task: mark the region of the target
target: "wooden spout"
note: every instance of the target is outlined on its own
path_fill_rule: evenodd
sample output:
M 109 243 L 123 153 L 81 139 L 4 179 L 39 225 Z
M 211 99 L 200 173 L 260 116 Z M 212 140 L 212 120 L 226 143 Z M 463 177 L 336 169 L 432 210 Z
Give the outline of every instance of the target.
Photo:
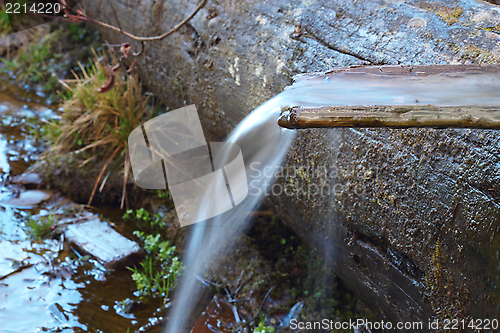
M 284 110 L 279 119 L 278 124 L 283 127 L 293 129 L 317 127 L 379 127 L 406 128 L 410 127 L 500 129 L 500 65 L 429 65 L 427 66 L 382 66 L 337 68 L 325 73 L 317 73 L 303 74 L 295 77 L 295 83 L 287 90 L 300 89 L 309 90 L 308 105 L 318 105 L 318 107 L 309 107 L 293 106 Z
M 279 126 L 291 129 L 336 127 L 354 127 L 358 128 L 369 127 L 407 128 L 416 127 L 449 128 L 500 129 L 500 107 L 462 106 L 456 106 L 402 105 L 400 106 L 332 106 L 313 108 L 308 108 L 296 106 L 285 109 L 282 113 L 278 121 Z

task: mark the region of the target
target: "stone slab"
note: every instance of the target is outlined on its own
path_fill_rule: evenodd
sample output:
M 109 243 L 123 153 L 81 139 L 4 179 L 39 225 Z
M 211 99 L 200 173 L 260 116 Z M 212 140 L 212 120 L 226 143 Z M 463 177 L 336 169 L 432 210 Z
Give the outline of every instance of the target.
M 93 256 L 102 264 L 107 268 L 113 268 L 122 267 L 134 261 L 141 256 L 141 249 L 137 243 L 124 237 L 104 222 L 98 219 L 94 219 L 83 223 L 79 223 L 68 225 L 65 230 L 65 238 L 82 251 Z

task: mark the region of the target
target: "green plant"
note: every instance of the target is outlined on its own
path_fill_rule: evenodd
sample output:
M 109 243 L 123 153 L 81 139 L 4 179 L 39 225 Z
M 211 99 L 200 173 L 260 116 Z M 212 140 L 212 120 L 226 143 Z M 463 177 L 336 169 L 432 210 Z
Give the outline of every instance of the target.
M 11 27 L 9 17 L 7 13 L 6 14 L 6 9 L 5 7 L 0 10 L 0 34 L 4 34 L 9 32 L 11 31 Z
M 164 222 L 161 215 L 157 213 L 156 215 L 151 216 L 148 211 L 143 208 L 140 208 L 135 211 L 131 210 L 126 211 L 123 216 L 124 220 L 131 220 L 137 223 L 140 228 L 145 226 L 149 228 L 149 231 L 153 232 L 161 230 L 164 226 Z
M 57 222 L 54 214 L 50 214 L 45 216 L 41 216 L 37 218 L 31 216 L 27 219 L 26 224 L 28 228 L 28 233 L 32 239 L 40 239 L 44 238 L 50 234 L 53 230 L 53 228 Z
M 44 79 L 50 77 L 50 65 L 54 66 L 57 59 L 51 59 L 54 57 L 60 57 L 60 55 L 54 55 L 52 49 L 56 41 L 61 37 L 59 32 L 48 33 L 46 29 L 43 29 L 29 36 L 30 41 L 26 40 L 24 44 L 19 50 L 16 55 L 12 60 L 2 59 L 4 65 L 3 72 L 9 72 L 19 81 L 23 83 L 37 83 Z
M 57 73 L 62 73 L 68 71 L 72 61 L 61 61 L 63 56 L 62 52 L 61 44 L 66 32 L 61 30 L 56 30 L 51 32 L 46 28 L 40 28 L 34 33 L 27 32 L 23 35 L 26 40 L 23 45 L 15 53 L 14 57 L 10 59 L 4 58 L 1 60 L 4 66 L 0 69 L 0 73 L 6 73 L 14 78 L 18 82 L 31 87 L 36 86 L 46 95 L 49 102 L 58 98 L 56 92 L 61 89 Z
M 133 210 L 127 210 L 123 216 L 124 219 L 134 219 L 141 220 L 145 222 L 151 222 L 151 217 L 148 211 L 143 208 L 142 208 L 135 210 L 135 214 Z
M 157 195 L 159 199 L 166 199 L 170 197 L 170 194 L 168 190 L 157 190 Z
M 274 327 L 266 325 L 266 317 L 262 316 L 262 315 L 259 311 L 259 316 L 260 318 L 258 326 L 254 329 L 253 333 L 274 333 L 275 331 Z
M 135 210 L 127 210 L 123 216 L 124 220 L 134 222 L 137 227 L 142 230 L 136 230 L 133 234 L 138 237 L 146 254 L 145 258 L 138 267 L 129 268 L 132 272 L 132 279 L 136 282 L 138 290 L 141 296 L 145 296 L 160 295 L 166 298 L 169 292 L 175 284 L 175 280 L 181 271 L 181 264 L 177 256 L 175 256 L 175 246 L 170 246 L 169 240 L 163 240 L 160 233 L 164 230 L 165 224 L 164 220 L 160 214 L 151 215 L 147 210 L 142 208 Z
M 170 290 L 175 286 L 176 280 L 182 270 L 181 264 L 177 256 L 175 256 L 175 246 L 171 246 L 169 241 L 161 241 L 161 234 L 152 235 L 139 231 L 133 233 L 143 242 L 143 246 L 146 253 L 145 259 L 141 262 L 140 267 L 128 268 L 132 273 L 132 278 L 136 283 L 139 292 L 141 297 L 148 296 L 159 296 L 167 298 Z

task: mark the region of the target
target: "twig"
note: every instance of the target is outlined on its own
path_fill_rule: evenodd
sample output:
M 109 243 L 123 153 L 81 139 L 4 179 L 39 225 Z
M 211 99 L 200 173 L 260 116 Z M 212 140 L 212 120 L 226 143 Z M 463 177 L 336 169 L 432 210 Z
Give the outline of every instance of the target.
M 126 184 L 128 180 L 129 176 L 130 167 L 129 163 L 129 155 L 128 148 L 125 153 L 124 172 L 124 178 L 122 192 L 122 197 L 120 207 L 120 209 L 123 209 L 124 203 L 125 200 L 127 203 L 127 210 L 128 208 L 127 193 L 126 188 Z
M 132 55 L 136 57 L 140 55 L 144 52 L 144 41 L 141 41 L 141 51 L 137 53 L 133 52 Z
M 260 312 L 264 303 L 270 294 L 271 292 L 274 288 L 274 286 L 272 286 L 266 294 L 264 298 L 259 307 L 257 314 L 257 316 Z
M 454 208 L 453 211 L 452 218 L 451 222 L 453 223 L 455 221 L 457 213 L 458 208 L 461 203 L 462 202 L 458 202 Z
M 357 239 L 361 236 L 361 233 L 360 232 L 356 232 L 354 236 L 352 237 L 347 245 L 350 246 L 352 246 Z
M 228 298 L 227 301 L 228 303 L 232 303 L 245 301 L 247 302 L 251 300 L 249 299 L 237 299 L 232 297 L 231 294 L 227 288 L 228 287 L 223 288 L 225 289 Z M 236 295 L 235 296 L 236 298 Z
M 84 222 L 92 218 L 97 219 L 97 217 L 93 215 L 87 215 L 87 216 L 71 218 L 62 219 L 53 227 L 57 228 L 66 225 L 74 224 L 77 222 Z
M 123 30 L 121 26 L 115 10 L 111 2 L 109 3 L 112 9 L 116 20 L 119 28 L 121 33 L 122 31 L 123 33 Z
M 205 286 L 207 287 L 211 285 L 217 288 L 222 288 L 223 286 L 223 284 L 218 284 L 212 281 L 205 279 L 198 275 L 195 275 L 196 279 Z
M 188 22 L 204 7 L 208 0 L 202 0 L 201 2 L 192 13 L 177 25 L 167 32 L 163 34 L 158 36 L 148 37 L 142 37 L 134 35 L 128 32 L 124 31 L 120 28 L 100 21 L 95 20 L 87 16 L 73 15 L 68 16 L 69 19 L 77 19 L 85 21 L 89 21 L 107 28 L 117 31 L 134 40 L 141 41 L 141 42 L 148 41 L 152 41 L 161 40 L 167 37 L 180 29 L 184 25 Z
M 32 263 L 28 263 L 30 264 L 26 264 L 19 267 L 15 270 L 3 276 L 0 276 L 0 281 L 1 281 L 16 273 L 23 271 L 23 270 L 31 267 L 35 264 Z
M 114 157 L 121 147 L 117 147 L 106 162 L 101 170 L 100 174 L 99 174 L 97 179 L 94 185 L 91 195 L 87 204 L 88 205 L 90 205 L 91 204 L 93 199 L 99 183 L 101 180 L 103 176 L 105 171 L 109 165 L 113 160 Z

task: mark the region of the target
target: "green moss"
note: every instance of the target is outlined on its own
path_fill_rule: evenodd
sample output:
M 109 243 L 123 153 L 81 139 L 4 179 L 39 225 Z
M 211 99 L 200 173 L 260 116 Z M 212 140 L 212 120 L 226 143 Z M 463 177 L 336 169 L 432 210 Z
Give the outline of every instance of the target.
M 9 17 L 7 13 L 6 12 L 6 8 L 2 8 L 4 9 L 0 10 L 0 35 L 3 35 L 8 33 L 11 31 L 11 27 Z
M 472 45 L 468 44 L 468 45 L 457 44 L 452 46 L 452 50 L 455 54 L 459 56 L 461 60 L 469 60 L 481 64 L 497 64 L 500 60 L 499 56 L 486 49 L 482 48 Z
M 429 270 L 424 277 L 427 285 L 426 296 L 430 299 L 430 303 L 435 316 L 440 319 L 455 319 L 459 320 L 464 319 L 469 322 L 470 318 L 466 315 L 466 308 L 464 304 L 464 296 L 461 290 L 456 288 L 453 276 L 450 271 L 450 266 L 447 262 L 447 252 L 446 247 L 438 237 L 431 259 L 431 265 Z
M 435 11 L 435 14 L 441 17 L 446 23 L 451 25 L 452 24 L 457 23 L 459 18 L 464 12 L 464 11 L 461 7 L 457 6 L 451 7 L 445 6 L 440 8 Z
M 28 229 L 28 233 L 32 239 L 42 239 L 48 236 L 52 232 L 55 225 L 56 221 L 55 215 L 51 214 L 44 216 L 38 216 L 37 218 L 33 217 L 29 217 L 26 222 L 26 225 Z
M 445 21 L 449 25 L 459 22 L 459 18 L 463 15 L 464 9 L 457 5 L 452 7 L 446 6 L 436 5 L 432 3 L 425 3 L 422 8 L 432 12 L 438 16 Z
M 280 313 L 287 312 L 300 300 L 303 305 L 303 309 L 298 315 L 300 320 L 304 321 L 317 320 L 317 318 L 327 318 L 340 321 L 358 318 L 376 319 L 373 313 L 365 307 L 360 302 L 344 284 L 333 272 L 333 266 L 324 261 L 312 250 L 290 229 L 286 226 L 273 214 L 259 219 L 254 225 L 249 234 L 256 244 L 260 254 L 268 261 L 273 268 L 269 283 L 273 288 L 269 296 L 275 300 L 282 300 L 265 309 L 269 316 Z

